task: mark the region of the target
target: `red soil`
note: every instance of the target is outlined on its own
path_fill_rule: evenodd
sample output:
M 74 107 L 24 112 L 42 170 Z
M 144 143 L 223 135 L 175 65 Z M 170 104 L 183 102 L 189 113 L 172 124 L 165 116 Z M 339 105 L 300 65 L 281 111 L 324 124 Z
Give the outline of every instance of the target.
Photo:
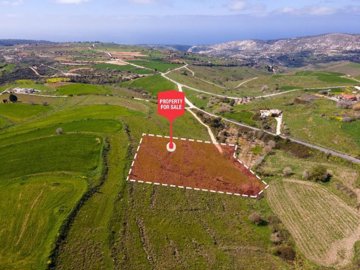
M 144 136 L 143 140 L 129 177 L 133 180 L 138 180 L 156 183 L 197 188 L 218 191 L 251 195 L 257 195 L 266 186 L 233 157 L 234 147 L 230 146 L 222 146 L 224 154 L 220 154 L 215 145 L 203 143 L 179 140 L 175 140 L 176 146 L 176 151 L 172 154 L 165 149 L 169 139 L 163 138 Z

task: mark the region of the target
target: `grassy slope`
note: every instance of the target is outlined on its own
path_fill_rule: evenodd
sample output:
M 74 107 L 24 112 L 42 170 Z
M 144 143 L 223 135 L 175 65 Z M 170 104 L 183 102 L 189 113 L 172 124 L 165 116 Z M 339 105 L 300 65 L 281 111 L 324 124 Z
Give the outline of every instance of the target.
M 171 73 L 167 76 L 179 82 L 194 88 L 212 93 L 219 94 L 227 94 L 230 92 L 220 87 L 207 82 L 202 81 L 198 78 L 194 77 L 188 72 L 187 71 L 188 75 L 184 75 L 182 70 L 178 71 L 171 72 Z
M 0 224 L 1 228 L 0 233 L 0 269 L 45 269 L 50 251 L 57 236 L 57 232 L 75 204 L 80 198 L 87 187 L 86 181 L 78 177 L 64 174 L 52 174 L 50 175 L 40 175 L 13 180 L 4 180 L 0 181 L 0 211 L 1 215 Z
M 6 129 L 2 133 L 3 139 L 1 143 L 1 157 L 2 161 L 0 183 L 3 193 L 10 196 L 4 196 L 1 207 L 7 208 L 7 199 L 14 200 L 21 196 L 23 206 L 18 208 L 25 213 L 17 215 L 17 223 L 10 223 L 4 224 L 2 232 L 11 232 L 17 235 L 9 235 L 9 240 L 16 238 L 21 227 L 23 236 L 15 246 L 14 242 L 6 244 L 7 249 L 0 249 L 0 256 L 5 256 L 0 268 L 13 269 L 41 269 L 45 268 L 47 258 L 55 240 L 58 229 L 71 210 L 85 191 L 88 184 L 95 183 L 99 173 L 99 158 L 103 132 L 118 132 L 122 126 L 120 122 L 110 119 L 100 119 L 108 117 L 113 118 L 116 113 L 127 114 L 128 110 L 119 107 L 109 106 L 80 106 L 75 110 L 67 107 L 63 110 L 56 109 L 48 114 L 56 113 L 51 117 L 47 114 L 39 115 L 26 123 Z M 20 119 L 30 109 L 29 114 L 34 106 L 22 106 L 23 110 L 10 111 L 14 116 Z M 55 129 L 60 126 L 64 129 L 65 135 L 55 136 Z M 36 199 L 40 189 L 38 182 L 40 182 L 43 195 Z M 69 175 L 59 175 L 56 171 L 69 172 Z M 31 241 L 33 234 L 38 235 L 38 241 Z M 8 179 L 19 176 L 19 180 L 12 180 L 10 185 Z M 33 210 L 26 212 L 26 205 L 32 206 Z M 75 173 L 82 175 L 82 179 L 71 175 Z M 24 194 L 23 187 L 27 187 L 28 195 Z M 92 117 L 101 117 L 98 119 L 90 119 L 85 116 Z M 35 173 L 42 173 L 41 175 L 27 176 Z M 33 233 L 34 228 L 42 228 L 38 233 L 36 229 Z M 18 251 L 16 257 L 14 251 L 15 247 Z M 87 185 L 84 179 L 88 179 Z M 5 215 L 8 211 L 2 211 Z M 43 219 L 38 217 L 44 215 Z M 33 245 L 38 245 L 35 249 Z
M 5 118 L 13 122 L 18 122 L 32 117 L 48 111 L 51 109 L 50 107 L 38 105 L 34 105 L 17 103 L 15 104 L 0 104 L 0 113 L 1 117 Z
M 56 93 L 60 95 L 84 95 L 97 94 L 102 95 L 111 93 L 111 91 L 108 87 L 96 85 L 77 83 L 73 83 L 75 84 L 69 84 L 58 87 Z
M 34 136 L 23 135 L 19 140 L 14 139 L 15 133 L 10 133 L 10 140 L 1 142 L 0 155 L 2 162 L 0 170 L 0 182 L 1 190 L 0 203 L 2 219 L 7 222 L 1 225 L 2 229 L 0 233 L 2 238 L 0 253 L 1 269 L 45 269 L 47 262 L 47 258 L 53 246 L 58 230 L 65 219 L 87 188 L 87 183 L 84 179 L 88 178 L 90 183 L 98 174 L 99 155 L 102 144 L 101 137 L 83 134 L 72 134 L 57 136 L 52 135 L 55 129 L 51 129 L 51 135 L 43 130 L 35 129 L 38 134 Z M 92 125 L 84 125 L 84 129 L 91 130 Z M 23 106 L 23 110 L 34 107 Z M 70 124 L 68 128 L 75 127 Z M 22 113 L 16 116 L 21 117 Z M 12 207 L 17 204 L 17 208 Z
M 88 172 L 96 169 L 99 162 L 99 152 L 101 148 L 101 139 L 91 135 L 67 135 L 48 137 L 28 141 L 3 147 L 0 148 L 0 160 L 2 160 L 2 165 L 0 169 L 0 179 L 9 179 L 26 175 L 47 172 L 65 171 L 76 172 Z
M 360 75 L 360 65 L 359 63 L 345 62 L 335 62 L 333 63 L 328 64 L 324 65 L 320 65 L 319 69 L 325 70 L 333 72 L 337 72 L 345 74 L 348 74 L 355 77 Z
M 118 211 L 116 217 L 118 223 L 115 246 L 116 264 L 121 269 L 151 269 L 155 268 L 180 269 L 231 269 L 245 268 L 260 269 L 289 268 L 285 263 L 268 253 L 270 231 L 268 227 L 259 227 L 250 223 L 247 218 L 251 211 L 258 211 L 267 216 L 270 211 L 264 200 L 258 202 L 227 196 L 219 196 L 206 193 L 186 191 L 136 184 L 132 184 L 127 186 L 117 205 Z
M 122 86 L 131 88 L 144 90 L 148 92 L 154 96 L 156 96 L 158 92 L 167 90 L 176 89 L 176 86 L 172 83 L 165 79 L 160 76 L 162 75 L 153 75 L 153 76 L 142 78 L 136 80 L 125 82 L 121 84 Z
M 211 67 L 191 66 L 190 68 L 195 72 L 195 76 L 201 79 L 207 80 L 212 82 L 229 88 L 233 88 L 243 81 L 247 79 L 254 78 L 265 73 L 252 68 L 242 67 Z
M 238 89 L 238 94 L 242 95 L 255 96 L 274 93 L 281 91 L 292 90 L 292 89 L 321 88 L 321 87 L 328 88 L 334 86 L 356 85 L 357 82 L 350 80 L 346 78 L 342 78 L 339 74 L 335 73 L 315 72 L 299 72 L 295 74 L 271 75 L 261 76 L 257 79 L 245 84 Z M 269 89 L 265 92 L 261 91 L 265 84 Z M 280 90 L 276 90 L 277 87 Z
M 166 72 L 167 71 L 181 66 L 179 65 L 161 61 L 159 60 L 131 60 L 133 61 L 128 61 L 141 66 L 142 66 L 162 72 Z
M 95 68 L 105 70 L 114 70 L 118 71 L 129 72 L 139 74 L 148 74 L 152 73 L 152 71 L 145 69 L 137 68 L 131 65 L 118 65 L 102 63 L 101 64 L 97 64 L 96 63 Z
M 112 266 L 110 239 L 109 225 L 112 215 L 115 201 L 117 194 L 124 185 L 124 170 L 127 163 L 126 158 L 128 143 L 126 136 L 123 132 L 110 138 L 109 168 L 110 168 L 108 176 L 106 180 L 97 193 L 92 196 L 81 209 L 72 225 L 65 244 L 61 246 L 60 253 L 57 263 L 57 269 L 111 269 L 113 265 Z

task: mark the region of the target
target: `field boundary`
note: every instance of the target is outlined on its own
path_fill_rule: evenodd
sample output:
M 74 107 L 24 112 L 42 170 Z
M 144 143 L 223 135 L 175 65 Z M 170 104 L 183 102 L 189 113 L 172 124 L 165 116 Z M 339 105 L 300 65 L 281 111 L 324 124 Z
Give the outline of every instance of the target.
M 187 186 L 183 186 L 154 182 L 139 180 L 131 179 L 130 176 L 143 140 L 144 136 L 163 138 L 171 138 L 167 136 L 143 133 L 138 146 L 130 167 L 128 175 L 126 179 L 127 182 L 137 183 L 168 187 L 177 188 L 188 190 L 200 191 L 214 193 L 229 195 L 247 198 L 251 198 L 256 199 L 262 195 L 265 190 L 269 188 L 269 185 L 256 174 L 256 173 L 240 160 L 236 156 L 236 151 L 238 146 L 234 144 L 218 143 L 213 143 L 209 141 L 185 138 L 173 137 L 174 140 L 177 140 L 193 142 L 209 144 L 214 144 L 234 147 L 234 151 L 233 158 L 243 166 L 260 181 L 265 185 L 265 188 L 259 191 L 257 195 L 252 195 L 236 193 L 220 191 L 216 190 L 206 189 L 195 188 Z

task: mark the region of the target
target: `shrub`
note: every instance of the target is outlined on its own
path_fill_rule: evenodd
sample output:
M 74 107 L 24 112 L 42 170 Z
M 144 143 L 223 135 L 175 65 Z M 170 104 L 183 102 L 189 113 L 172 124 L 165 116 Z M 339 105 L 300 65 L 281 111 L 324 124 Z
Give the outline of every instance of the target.
M 330 180 L 331 176 L 330 174 L 325 167 L 321 165 L 317 165 L 310 170 L 309 175 L 309 180 L 316 181 L 316 182 L 320 181 L 323 182 L 327 182 Z
M 338 101 L 336 105 L 338 108 L 345 109 L 351 109 L 353 105 L 353 103 L 348 101 L 340 101 L 339 102 Z
M 251 214 L 250 214 L 248 218 L 249 218 L 250 221 L 256 225 L 266 225 L 267 222 L 257 213 L 255 212 Z
M 303 175 L 302 173 L 302 178 L 305 180 L 309 180 L 310 176 L 310 172 L 308 170 L 304 170 Z
M 278 230 L 277 232 L 272 233 L 270 237 L 270 241 L 274 244 L 277 245 L 281 243 L 282 243 L 283 239 L 282 240 L 281 234 Z
M 354 109 L 352 110 L 359 111 L 360 111 L 360 102 L 359 102 L 355 104 L 354 104 L 352 108 Z
M 360 241 L 357 241 L 354 246 L 354 254 L 353 261 L 354 265 L 360 268 Z
M 229 104 L 222 103 L 220 107 L 215 110 L 216 115 L 217 114 L 221 114 L 225 113 L 230 112 L 232 108 L 231 107 Z
M 11 94 L 9 95 L 9 99 L 12 103 L 16 103 L 18 100 L 17 96 L 13 94 Z
M 355 118 L 350 117 L 346 116 L 342 118 L 342 121 L 345 122 L 351 122 L 355 121 Z
M 280 246 L 274 249 L 274 255 L 278 256 L 283 259 L 287 260 L 292 261 L 295 259 L 296 254 L 294 250 L 291 246 Z
M 56 131 L 57 136 L 58 135 L 62 135 L 63 133 L 63 129 L 61 128 L 57 128 Z
M 285 167 L 283 170 L 283 175 L 286 176 L 291 176 L 293 173 L 292 169 L 289 167 Z
M 269 147 L 274 148 L 276 147 L 276 142 L 274 140 L 270 140 L 267 144 Z

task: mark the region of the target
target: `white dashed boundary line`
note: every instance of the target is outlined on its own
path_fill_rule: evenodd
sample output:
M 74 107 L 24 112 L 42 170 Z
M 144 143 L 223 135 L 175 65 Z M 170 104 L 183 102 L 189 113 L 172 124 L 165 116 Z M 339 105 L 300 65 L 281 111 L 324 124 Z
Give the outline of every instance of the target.
M 265 185 L 265 188 L 256 195 L 241 194 L 237 193 L 228 192 L 212 190 L 207 189 L 197 188 L 186 186 L 181 186 L 170 184 L 166 184 L 141 180 L 130 179 L 130 176 L 143 140 L 144 135 L 145 136 L 163 138 L 169 138 L 169 136 L 156 135 L 152 134 L 147 134 L 143 133 L 138 146 L 132 162 L 127 176 L 126 181 L 134 183 L 139 183 L 166 187 L 177 188 L 187 190 L 201 191 L 206 192 L 222 194 L 235 196 L 247 198 L 252 198 L 256 199 L 263 194 L 264 190 L 268 189 L 269 185 L 264 181 L 252 170 L 249 167 L 236 157 L 236 153 L 238 146 L 234 144 L 217 143 L 213 143 L 209 141 L 197 140 L 192 139 L 184 138 L 173 137 L 173 139 L 177 140 L 193 142 L 211 144 L 217 144 L 221 145 L 234 147 L 234 151 L 233 158 L 235 159 L 260 181 Z

